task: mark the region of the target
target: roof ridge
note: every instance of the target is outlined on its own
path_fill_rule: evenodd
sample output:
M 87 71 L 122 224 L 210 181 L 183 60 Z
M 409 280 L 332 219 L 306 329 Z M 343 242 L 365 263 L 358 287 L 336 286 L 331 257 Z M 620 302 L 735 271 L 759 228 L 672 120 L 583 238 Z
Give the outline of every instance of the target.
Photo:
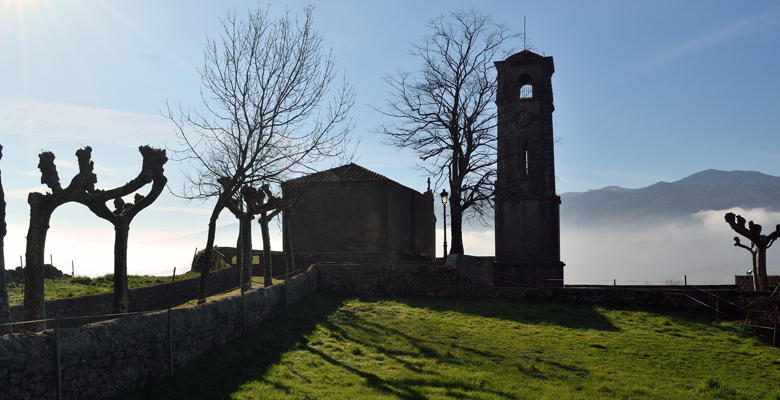
M 382 181 L 395 182 L 385 176 L 370 170 L 353 162 L 336 167 L 302 176 L 294 179 L 287 180 L 286 183 L 309 183 L 340 182 Z

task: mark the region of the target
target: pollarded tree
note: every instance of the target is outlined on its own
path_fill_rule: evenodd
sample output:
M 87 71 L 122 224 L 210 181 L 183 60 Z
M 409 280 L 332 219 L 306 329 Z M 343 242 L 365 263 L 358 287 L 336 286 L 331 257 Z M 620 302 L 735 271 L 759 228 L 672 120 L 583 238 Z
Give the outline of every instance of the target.
M 269 224 L 279 213 L 291 206 L 291 200 L 283 200 L 273 195 L 268 184 L 263 186 L 259 189 L 246 185 L 242 188 L 240 198 L 230 201 L 227 207 L 239 221 L 239 246 L 237 246 L 237 261 L 240 266 L 239 276 L 241 276 L 242 290 L 246 289 L 246 283 L 251 279 L 252 271 L 252 242 L 251 223 L 256 216 L 261 227 L 261 234 L 263 246 L 263 263 L 264 287 L 272 286 L 272 265 L 270 241 Z
M 734 231 L 751 241 L 751 243 L 749 247 L 741 243 L 739 237 L 734 237 L 734 246 L 740 247 L 750 251 L 752 258 L 752 273 L 754 290 L 759 291 L 769 291 L 769 284 L 766 263 L 766 252 L 780 235 L 780 224 L 776 225 L 775 231 L 768 235 L 762 235 L 762 226 L 751 221 L 746 225 L 746 219 L 740 215 L 729 212 L 725 216 L 725 220 Z
M 450 191 L 452 254 L 463 254 L 462 223 L 464 217 L 484 216 L 491 211 L 496 171 L 496 118 L 495 101 L 496 83 L 493 62 L 503 55 L 502 47 L 508 40 L 517 37 L 504 26 L 493 23 L 490 18 L 473 10 L 453 13 L 433 19 L 428 26 L 433 32 L 423 43 L 414 45 L 412 53 L 421 63 L 420 73 L 403 73 L 385 78 L 391 90 L 391 97 L 382 113 L 397 122 L 380 127 L 390 145 L 415 151 L 422 162 L 420 166 L 430 175 L 436 176 L 437 182 L 445 181 Z
M 120 187 L 106 191 L 94 189 L 98 178 L 94 172 L 94 163 L 91 159 L 92 148 L 88 146 L 77 150 L 78 172 L 67 187 L 62 188 L 55 163 L 55 155 L 50 152 L 40 153 L 38 167 L 41 172 L 41 183 L 45 184 L 51 191 L 44 194 L 35 192 L 29 193 L 28 200 L 30 207 L 30 219 L 27 236 L 25 259 L 26 263 L 25 274 L 24 306 L 26 320 L 40 320 L 45 318 L 44 285 L 43 269 L 45 245 L 51 217 L 55 209 L 68 202 L 76 202 L 90 207 L 93 211 L 99 210 L 101 202 L 104 208 L 106 202 L 132 194 L 151 181 L 157 172 L 162 173 L 162 165 L 166 161 L 164 151 L 143 146 L 138 148 L 144 159 L 142 171 L 135 179 Z M 117 296 L 126 296 L 126 288 L 123 292 L 119 282 L 120 290 L 116 292 Z M 45 328 L 45 324 L 39 323 L 34 326 L 40 329 Z M 115 286 L 118 285 L 117 280 L 122 278 L 120 273 L 119 279 L 115 275 Z M 126 269 L 126 239 L 124 264 Z M 126 270 L 124 274 L 126 281 Z
M 117 313 L 123 313 L 129 310 L 127 267 L 127 247 L 130 224 L 135 216 L 141 211 L 153 203 L 159 196 L 167 183 L 167 179 L 164 175 L 164 164 L 168 161 L 164 150 L 156 149 L 143 145 L 139 150 L 143 158 L 141 171 L 134 179 L 122 186 L 108 190 L 97 190 L 88 194 L 86 199 L 82 202 L 90 208 L 97 216 L 110 222 L 114 226 L 115 232 L 114 255 L 114 275 L 113 310 Z M 134 203 L 127 203 L 121 198 L 138 190 L 152 182 L 152 187 L 146 196 L 136 193 L 134 197 Z M 107 202 L 113 200 L 114 208 L 113 212 L 108 208 Z
M 11 323 L 7 280 L 5 270 L 4 247 L 4 239 L 7 233 L 6 216 L 6 203 L 4 199 L 4 191 L 1 176 L 0 179 L 0 334 L 12 332 L 12 327 L 9 325 L 2 325 Z M 2 154 L 3 146 L 0 144 L 0 161 L 2 158 Z
M 175 114 L 168 108 L 167 116 L 175 125 L 181 148 L 173 154 L 177 159 L 186 163 L 185 184 L 179 196 L 194 200 L 217 199 L 209 219 L 207 242 L 202 259 L 199 302 L 205 301 L 209 271 L 212 265 L 215 230 L 218 217 L 244 185 L 276 184 L 287 174 L 308 170 L 312 165 L 326 158 L 343 154 L 352 125 L 347 117 L 355 95 L 345 81 L 339 88 L 333 89 L 336 74 L 332 52 L 324 46 L 322 36 L 312 28 L 312 7 L 306 7 L 302 22 L 288 15 L 273 20 L 265 11 L 250 11 L 243 21 L 230 14 L 222 22 L 222 29 L 219 39 L 207 41 L 204 65 L 200 72 L 203 88 L 201 111 L 179 110 Z
M 46 238 L 50 224 L 51 216 L 55 209 L 68 202 L 77 202 L 84 199 L 85 194 L 94 191 L 97 178 L 93 171 L 95 165 L 91 160 L 91 147 L 86 147 L 76 151 L 79 172 L 72 178 L 68 186 L 63 188 L 54 162 L 55 156 L 50 152 L 43 152 L 39 154 L 39 162 L 38 167 L 41 172 L 41 183 L 45 184 L 51 191 L 46 193 L 31 192 L 28 196 L 28 203 L 30 207 L 30 217 L 26 241 L 24 280 L 24 303 L 25 319 L 30 320 L 40 320 L 45 318 L 44 287 L 44 255 Z M 45 329 L 45 323 L 38 323 L 33 327 L 39 329 Z

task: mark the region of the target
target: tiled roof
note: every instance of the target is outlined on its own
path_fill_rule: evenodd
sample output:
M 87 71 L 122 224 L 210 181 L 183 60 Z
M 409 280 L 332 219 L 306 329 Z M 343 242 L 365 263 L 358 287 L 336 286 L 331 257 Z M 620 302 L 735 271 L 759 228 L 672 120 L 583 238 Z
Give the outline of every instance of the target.
M 379 181 L 394 182 L 388 178 L 354 163 L 350 163 L 345 165 L 327 170 L 307 175 L 286 181 L 286 183 L 292 183 L 296 184 L 307 183 L 333 183 L 356 182 Z

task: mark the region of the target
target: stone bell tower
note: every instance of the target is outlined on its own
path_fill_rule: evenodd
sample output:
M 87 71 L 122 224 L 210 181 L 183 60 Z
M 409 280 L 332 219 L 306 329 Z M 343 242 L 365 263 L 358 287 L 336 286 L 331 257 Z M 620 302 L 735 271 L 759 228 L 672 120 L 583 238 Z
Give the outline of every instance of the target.
M 498 163 L 495 200 L 495 246 L 496 256 L 495 283 L 499 286 L 529 286 L 540 287 L 561 286 L 563 282 L 563 264 L 560 259 L 559 197 L 555 188 L 553 128 L 552 114 L 554 109 L 551 79 L 554 69 L 553 58 L 541 56 L 527 49 L 495 63 L 497 74 L 497 90 L 496 99 L 498 123 L 497 128 Z

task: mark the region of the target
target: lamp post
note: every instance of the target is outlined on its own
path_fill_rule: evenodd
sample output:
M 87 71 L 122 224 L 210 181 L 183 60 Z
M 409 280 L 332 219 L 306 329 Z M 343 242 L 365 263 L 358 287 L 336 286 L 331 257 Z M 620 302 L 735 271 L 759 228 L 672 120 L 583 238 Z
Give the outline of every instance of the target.
M 442 190 L 440 194 L 443 207 L 443 213 L 444 217 L 443 220 L 444 228 L 443 257 L 446 261 L 447 253 L 447 244 L 446 221 L 446 205 L 448 201 L 448 194 L 446 190 Z

